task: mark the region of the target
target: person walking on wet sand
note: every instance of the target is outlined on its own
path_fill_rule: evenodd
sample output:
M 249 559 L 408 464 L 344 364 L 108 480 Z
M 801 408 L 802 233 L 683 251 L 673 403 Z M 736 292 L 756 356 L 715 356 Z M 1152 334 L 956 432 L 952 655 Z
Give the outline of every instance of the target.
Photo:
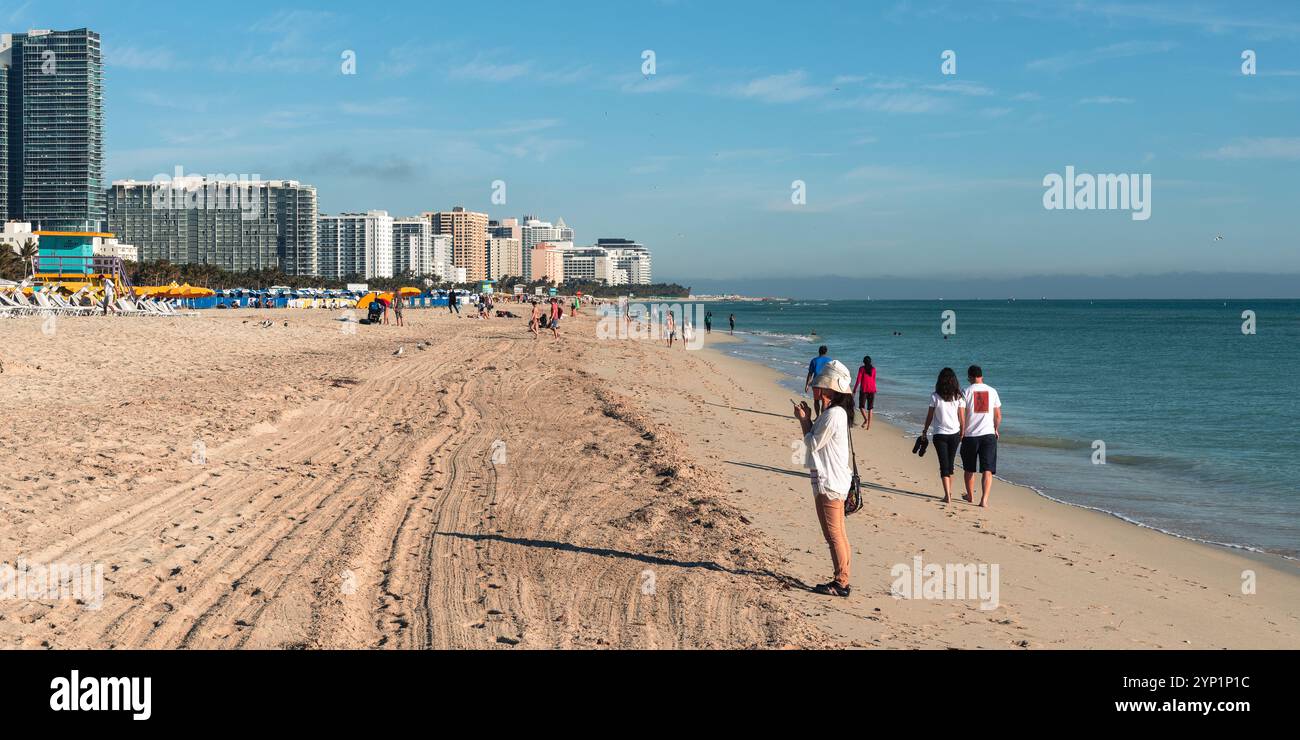
M 730 334 L 734 335 L 735 319 L 734 314 L 730 314 L 729 317 Z
M 961 431 L 965 418 L 965 400 L 955 372 L 950 368 L 943 368 L 939 375 L 931 397 L 925 423 L 920 436 L 925 436 L 933 421 L 934 427 L 932 439 L 939 465 L 941 480 L 944 491 L 943 503 L 951 503 L 952 479 L 954 472 L 954 461 L 961 442 Z
M 848 368 L 838 361 L 831 360 L 812 383 L 821 390 L 828 403 L 826 410 L 815 422 L 811 418 L 811 410 L 805 402 L 795 404 L 794 414 L 801 427 L 805 449 L 805 465 L 809 470 L 815 506 L 823 535 L 830 551 L 834 573 L 834 579 L 813 588 L 815 593 L 847 597 L 852 592 L 849 583 L 851 551 L 845 528 L 845 503 L 852 485 L 853 467 L 849 435 L 854 418 L 851 378 Z
M 823 345 L 818 348 L 818 355 L 810 361 L 806 378 L 804 392 L 807 393 L 812 385 L 815 377 L 819 375 L 827 364 L 832 361 L 828 354 L 828 347 Z M 815 414 L 819 417 L 825 405 L 822 391 L 818 388 L 812 387 L 813 406 Z
M 864 413 L 865 417 L 862 426 L 869 431 L 874 407 L 874 399 L 877 391 L 876 382 L 876 372 L 870 356 L 864 356 L 862 365 L 859 369 L 853 385 L 854 391 L 859 392 L 859 399 L 858 410 Z
M 666 313 L 666 332 L 668 336 L 667 344 L 669 348 L 671 348 L 676 336 L 676 328 L 674 315 L 671 310 Z
M 977 471 L 982 475 L 982 495 L 980 506 L 987 508 L 997 461 L 997 446 L 1002 420 L 1001 403 L 998 391 L 983 382 L 983 372 L 979 365 L 971 365 L 968 370 L 968 386 L 963 394 L 965 413 L 960 451 L 964 470 L 965 500 L 974 503 L 973 477 Z

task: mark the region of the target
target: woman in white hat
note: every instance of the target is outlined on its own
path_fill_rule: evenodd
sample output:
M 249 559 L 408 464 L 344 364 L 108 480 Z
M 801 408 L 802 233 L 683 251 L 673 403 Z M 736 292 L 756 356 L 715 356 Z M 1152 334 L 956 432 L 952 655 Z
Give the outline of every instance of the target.
M 811 421 L 811 409 L 803 402 L 796 404 L 794 413 L 803 430 L 806 453 L 805 465 L 809 470 L 818 518 L 831 555 L 835 579 L 812 589 L 817 593 L 847 597 L 850 593 L 849 579 L 850 547 L 846 536 L 844 506 L 852 481 L 853 470 L 848 433 L 854 419 L 852 380 L 849 370 L 843 363 L 833 360 L 825 365 L 812 384 L 814 388 L 822 389 L 826 408 L 815 421 Z

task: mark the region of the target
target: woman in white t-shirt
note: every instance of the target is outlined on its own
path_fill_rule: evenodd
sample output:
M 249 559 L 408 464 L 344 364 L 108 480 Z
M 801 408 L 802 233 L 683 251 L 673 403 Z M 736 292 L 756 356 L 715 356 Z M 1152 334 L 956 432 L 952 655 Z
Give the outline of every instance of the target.
M 946 367 L 939 373 L 934 392 L 931 397 L 922 437 L 934 425 L 932 440 L 939 463 L 941 480 L 944 490 L 944 503 L 951 503 L 951 490 L 955 456 L 960 446 L 965 412 L 965 402 L 955 371 Z
M 813 587 L 815 593 L 845 597 L 850 596 L 849 575 L 850 551 L 845 525 L 845 503 L 852 485 L 853 469 L 849 433 L 854 417 L 853 398 L 849 370 L 843 363 L 833 360 L 824 364 L 820 372 L 812 381 L 812 386 L 822 391 L 821 396 L 827 405 L 815 422 L 811 418 L 812 412 L 806 403 L 795 404 L 794 414 L 804 434 L 805 466 L 809 469 L 815 505 L 823 534 L 831 554 L 834 576 L 832 581 Z

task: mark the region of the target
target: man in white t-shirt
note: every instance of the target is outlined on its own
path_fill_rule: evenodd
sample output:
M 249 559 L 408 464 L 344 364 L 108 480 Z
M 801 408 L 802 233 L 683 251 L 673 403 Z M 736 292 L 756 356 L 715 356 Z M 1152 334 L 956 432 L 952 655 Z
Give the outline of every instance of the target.
M 1000 397 L 996 390 L 983 382 L 983 371 L 977 364 L 968 368 L 968 386 L 964 391 L 965 411 L 961 452 L 966 493 L 964 499 L 973 503 L 973 481 L 977 468 L 982 475 L 982 497 L 980 506 L 988 507 L 993 478 L 996 472 L 997 444 L 1002 417 Z

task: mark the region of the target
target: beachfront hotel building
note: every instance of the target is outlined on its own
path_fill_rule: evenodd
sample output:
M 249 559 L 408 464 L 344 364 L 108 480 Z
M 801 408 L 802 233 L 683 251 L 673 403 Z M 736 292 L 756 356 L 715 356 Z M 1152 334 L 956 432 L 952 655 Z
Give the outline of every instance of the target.
M 570 245 L 561 249 L 564 280 L 569 281 L 578 280 L 613 284 L 614 277 L 612 271 L 614 263 L 605 249 L 593 246 L 575 247 Z
M 652 283 L 652 262 L 649 250 L 635 241 L 618 238 L 599 238 L 595 246 L 606 251 L 613 262 L 613 270 L 626 272 L 626 284 L 643 285 Z M 618 279 L 617 273 L 614 279 Z
M 318 250 L 319 276 L 328 279 L 339 280 L 351 277 L 367 279 L 394 277 L 394 219 L 384 210 L 372 210 L 365 213 L 346 213 L 334 215 L 321 215 L 318 220 L 319 246 Z
M 458 205 L 450 211 L 432 212 L 427 214 L 435 234 L 451 235 L 452 257 L 453 266 L 465 268 L 467 280 L 473 283 L 487 278 L 487 230 L 489 218 L 486 213 L 468 211 Z
M 563 252 L 560 248 L 548 242 L 543 242 L 533 247 L 531 251 L 531 272 L 529 279 L 533 282 L 547 282 L 558 285 L 565 281 Z
M 150 181 L 116 180 L 107 193 L 108 229 L 125 243 L 136 245 L 141 261 L 166 260 L 178 264 L 210 264 L 231 272 L 278 268 L 291 275 L 317 276 L 317 193 L 314 187 L 291 180 L 225 180 L 194 176 L 183 177 Z
M 521 245 L 524 261 L 522 273 L 531 277 L 534 273 L 531 262 L 533 249 L 542 242 L 555 243 L 567 241 L 572 243 L 572 230 L 565 226 L 561 227 L 545 221 L 541 221 L 530 215 L 524 215 L 520 227 Z M 567 231 L 569 238 L 563 238 Z M 563 225 L 562 218 L 559 223 Z
M 432 226 L 428 219 L 415 217 L 392 218 L 393 271 L 396 276 L 408 273 L 419 276 L 433 274 L 433 237 Z
M 496 280 L 511 276 L 524 277 L 523 268 L 522 243 L 518 238 L 489 237 L 487 241 L 488 273 L 488 278 Z
M 103 166 L 103 68 L 99 34 L 84 28 L 69 31 L 38 30 L 0 35 L 0 118 L 3 122 L 0 166 L 3 196 L 0 200 L 0 220 L 17 219 L 34 224 L 37 230 L 103 231 L 106 212 Z

